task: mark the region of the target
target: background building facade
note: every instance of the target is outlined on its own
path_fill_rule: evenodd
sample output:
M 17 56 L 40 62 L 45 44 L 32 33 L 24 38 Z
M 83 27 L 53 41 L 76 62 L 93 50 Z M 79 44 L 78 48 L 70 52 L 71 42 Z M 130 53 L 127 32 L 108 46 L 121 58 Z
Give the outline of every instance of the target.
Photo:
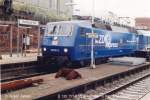
M 46 17 L 51 16 L 60 17 L 64 16 L 65 17 L 70 18 L 72 14 L 72 7 L 66 5 L 67 3 L 71 3 L 73 1 L 71 0 L 13 0 L 13 5 L 16 6 L 24 6 L 24 8 L 32 12 L 34 12 L 38 14 L 44 14 L 48 16 Z
M 17 46 L 17 32 L 18 34 L 17 20 L 20 19 L 37 20 L 41 23 L 39 24 L 45 24 L 48 22 L 53 21 L 68 20 L 71 18 L 72 14 L 72 6 L 65 5 L 72 2 L 72 0 L 12 0 L 12 7 L 13 11 L 12 14 L 9 15 L 7 14 L 3 11 L 4 3 L 5 0 L 0 0 L 0 39 L 0 54 L 4 52 L 9 52 L 10 50 L 10 41 L 11 31 L 10 33 L 11 27 L 9 23 L 7 27 L 3 25 L 5 22 L 9 22 L 16 23 L 12 25 L 12 44 L 13 52 L 16 52 Z M 19 44 L 19 48 L 22 48 L 23 38 L 22 40 L 23 35 L 27 33 L 29 35 L 30 39 L 30 48 L 37 49 L 37 38 L 38 28 L 33 27 L 29 29 L 28 30 L 23 28 L 19 28 L 19 39 L 20 37 Z M 4 23 L 2 23 L 3 21 Z
M 73 7 L 69 5 L 66 4 L 71 3 L 72 3 L 72 0 L 11 0 L 12 2 L 12 6 L 13 12 L 12 16 L 5 16 L 5 12 L 4 14 L 3 9 L 5 0 L 0 0 L 0 20 L 10 20 L 5 18 L 8 17 L 12 17 L 10 18 L 14 20 L 14 18 L 19 19 L 19 18 L 24 19 L 30 19 L 42 21 L 44 20 L 45 22 L 50 21 L 69 20 L 67 19 L 70 19 L 72 17 Z
M 135 19 L 136 23 L 136 26 L 137 28 L 146 29 L 150 30 L 150 18 L 146 17 L 140 17 Z

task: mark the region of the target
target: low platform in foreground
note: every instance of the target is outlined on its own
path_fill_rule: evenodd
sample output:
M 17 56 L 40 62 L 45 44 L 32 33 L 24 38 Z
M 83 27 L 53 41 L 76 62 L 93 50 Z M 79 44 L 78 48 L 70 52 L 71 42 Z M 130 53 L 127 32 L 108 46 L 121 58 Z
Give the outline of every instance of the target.
M 138 66 L 132 66 L 116 65 L 107 64 L 97 65 L 95 69 L 92 69 L 89 67 L 77 69 L 78 72 L 81 73 L 82 77 L 81 79 L 71 80 L 65 80 L 64 78 L 60 78 L 56 79 L 55 76 L 55 72 L 54 74 L 44 75 L 36 77 L 32 77 L 32 79 L 42 78 L 44 81 L 44 83 L 38 86 L 32 87 L 27 88 L 19 90 L 4 94 L 2 94 L 2 100 L 24 100 L 37 99 L 43 97 L 50 96 L 48 95 L 54 94 L 60 91 L 61 91 L 75 87 L 91 82 L 102 79 L 106 77 L 112 76 L 112 75 L 116 74 L 130 70 L 134 69 L 135 68 L 145 66 L 149 66 L 150 64 L 150 63 L 146 63 Z

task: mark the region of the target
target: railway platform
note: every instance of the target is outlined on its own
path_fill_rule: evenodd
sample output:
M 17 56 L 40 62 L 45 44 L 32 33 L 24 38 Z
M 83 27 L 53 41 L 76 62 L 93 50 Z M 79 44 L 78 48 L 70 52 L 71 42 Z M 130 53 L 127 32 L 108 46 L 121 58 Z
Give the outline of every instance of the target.
M 19 63 L 28 62 L 37 61 L 37 53 L 27 53 L 26 56 L 20 55 L 22 54 L 16 55 L 18 54 L 13 54 L 11 58 L 10 55 L 5 54 L 0 56 L 2 56 L 2 59 L 0 59 L 0 65 L 10 64 Z
M 81 69 L 76 69 L 82 76 L 82 78 L 81 79 L 71 80 L 66 80 L 62 78 L 55 78 L 55 72 L 54 74 L 50 74 L 33 77 L 31 78 L 34 79 L 42 79 L 44 80 L 43 84 L 33 87 L 26 88 L 15 91 L 10 92 L 3 94 L 2 95 L 2 99 L 5 100 L 10 100 L 8 99 L 14 100 L 18 99 L 19 100 L 27 100 L 36 99 L 40 99 L 44 97 L 46 98 L 53 95 L 58 94 L 59 94 L 59 92 L 67 90 L 84 85 L 95 81 L 104 79 L 110 76 L 111 76 L 124 72 L 137 68 L 145 66 L 150 66 L 150 63 L 146 63 L 141 65 L 135 66 L 116 65 L 113 65 L 108 63 L 106 64 L 97 65 L 95 69 L 91 69 L 90 67 L 80 68 Z

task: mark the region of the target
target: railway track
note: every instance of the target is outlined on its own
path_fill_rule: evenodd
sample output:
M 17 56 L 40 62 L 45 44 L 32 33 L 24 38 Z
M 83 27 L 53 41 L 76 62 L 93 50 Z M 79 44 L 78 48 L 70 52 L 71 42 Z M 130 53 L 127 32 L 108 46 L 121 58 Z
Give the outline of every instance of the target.
M 47 61 L 43 60 L 45 61 L 40 60 L 43 62 L 37 61 L 24 62 L 16 63 L 4 64 L 0 65 L 1 73 L 1 82 L 11 81 L 13 80 L 27 78 L 29 77 L 41 75 L 53 73 L 57 71 L 58 71 L 59 68 L 57 62 L 53 61 Z M 76 68 L 76 66 L 71 67 L 74 68 Z
M 25 62 L 21 63 L 5 64 L 0 66 L 1 68 L 1 82 L 11 81 L 13 80 L 27 78 L 29 77 L 41 75 L 49 73 L 55 72 L 56 69 L 52 70 L 51 70 L 48 68 L 51 67 L 51 69 L 54 67 L 55 69 L 54 65 L 50 64 L 44 65 L 37 64 L 39 63 L 36 61 L 32 62 Z
M 138 73 L 130 74 L 129 75 L 119 79 L 110 81 L 111 82 L 107 82 L 103 85 L 99 86 L 94 89 L 91 89 L 83 93 L 76 95 L 75 100 L 106 100 L 139 100 L 143 96 L 150 92 L 150 68 L 146 70 L 144 70 Z
M 122 99 L 127 100 L 139 100 L 143 97 L 148 93 L 150 92 L 150 77 L 148 77 L 138 82 L 136 82 L 136 83 L 131 85 L 124 89 L 117 92 L 106 97 L 106 100 L 124 100 Z
M 21 67 L 9 69 L 2 70 L 1 75 L 1 82 L 12 81 L 13 80 L 26 78 L 39 75 L 45 74 L 48 72 L 39 71 L 37 66 L 28 66 L 24 67 Z

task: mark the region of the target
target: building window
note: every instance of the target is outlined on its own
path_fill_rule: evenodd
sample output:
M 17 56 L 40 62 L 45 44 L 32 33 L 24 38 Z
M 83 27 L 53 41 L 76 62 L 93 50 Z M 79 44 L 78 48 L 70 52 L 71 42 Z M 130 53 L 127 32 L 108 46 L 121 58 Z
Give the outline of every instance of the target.
M 57 14 L 61 13 L 60 12 L 60 0 L 57 0 L 57 4 L 56 2 L 57 6 L 56 4 Z
M 52 0 L 49 0 L 49 8 L 52 8 Z

